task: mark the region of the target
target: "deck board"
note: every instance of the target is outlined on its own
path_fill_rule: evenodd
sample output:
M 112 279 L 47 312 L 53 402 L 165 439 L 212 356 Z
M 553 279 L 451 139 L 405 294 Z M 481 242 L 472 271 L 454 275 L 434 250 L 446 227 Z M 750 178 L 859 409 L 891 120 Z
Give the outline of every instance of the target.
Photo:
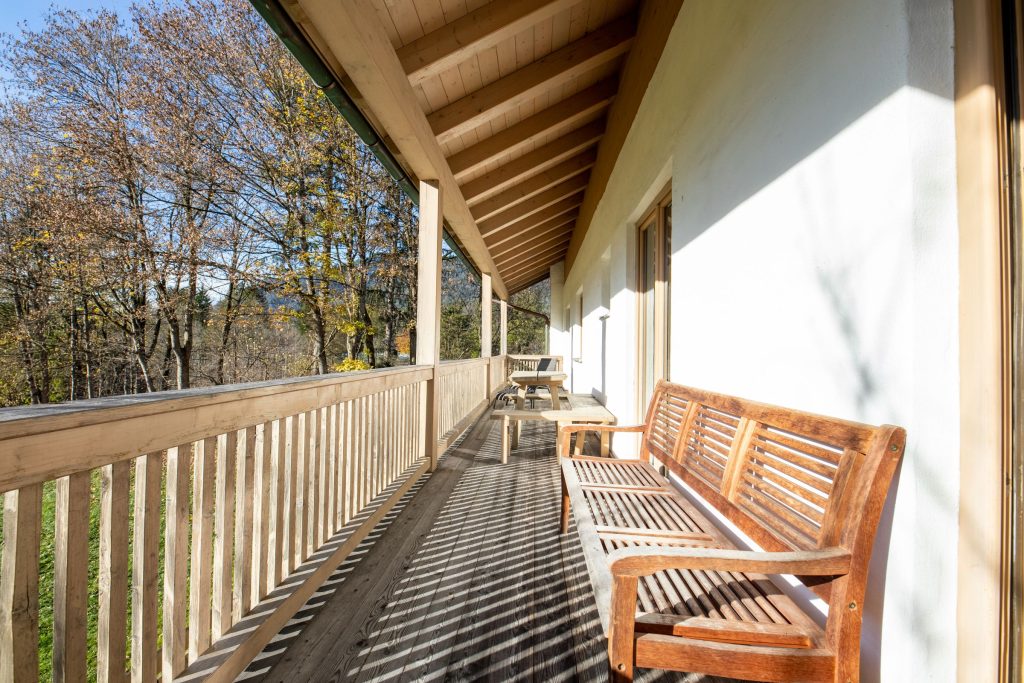
M 560 493 L 552 423 L 524 423 L 521 443 L 506 466 L 500 464 L 499 426 L 484 414 L 463 440 L 449 449 L 436 472 L 415 488 L 310 602 L 283 633 L 239 679 L 272 683 L 291 681 L 606 681 L 605 644 L 576 533 L 558 536 Z M 637 681 L 710 681 L 706 677 L 640 670 Z

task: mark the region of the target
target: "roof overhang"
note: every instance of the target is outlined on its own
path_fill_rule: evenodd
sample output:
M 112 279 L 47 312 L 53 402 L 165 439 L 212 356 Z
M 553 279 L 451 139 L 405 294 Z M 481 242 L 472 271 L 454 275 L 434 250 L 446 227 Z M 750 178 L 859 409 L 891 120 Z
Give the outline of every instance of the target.
M 491 275 L 494 291 L 502 299 L 543 279 L 552 265 L 577 253 L 683 0 L 494 0 L 467 12 L 467 3 L 420 3 L 410 0 L 271 0 L 286 13 L 410 175 L 440 183 L 444 215 L 454 238 L 480 271 Z

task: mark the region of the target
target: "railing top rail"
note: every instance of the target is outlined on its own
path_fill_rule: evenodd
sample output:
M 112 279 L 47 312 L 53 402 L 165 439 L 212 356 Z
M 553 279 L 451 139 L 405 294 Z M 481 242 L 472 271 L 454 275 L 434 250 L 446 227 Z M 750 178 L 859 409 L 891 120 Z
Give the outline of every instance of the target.
M 0 449 L 4 440 L 47 432 L 187 409 L 196 408 L 299 391 L 306 391 L 406 375 L 409 383 L 429 378 L 432 371 L 431 366 L 418 365 L 325 375 L 184 390 L 103 398 L 48 405 L 28 406 L 0 409 Z

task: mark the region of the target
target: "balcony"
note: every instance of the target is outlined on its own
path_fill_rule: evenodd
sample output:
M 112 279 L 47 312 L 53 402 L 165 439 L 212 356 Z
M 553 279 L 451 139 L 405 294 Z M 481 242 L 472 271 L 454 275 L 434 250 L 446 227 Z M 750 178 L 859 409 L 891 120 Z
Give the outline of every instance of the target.
M 12 658 L 3 660 L 2 680 L 37 680 L 41 657 L 51 656 L 55 680 L 84 680 L 95 672 L 99 680 L 231 680 L 237 676 L 270 680 L 383 680 L 445 677 L 545 679 L 603 671 L 601 632 L 578 546 L 557 536 L 559 499 L 553 425 L 529 422 L 510 464 L 500 465 L 497 423 L 481 418 L 509 371 L 537 364 L 536 357 L 495 357 L 322 377 L 0 411 L 0 447 L 10 460 L 0 479 L 5 494 L 0 612 Z M 50 609 L 44 586 L 52 586 L 52 655 L 40 647 L 40 615 Z M 436 429 L 426 417 L 433 385 L 437 389 Z M 53 569 L 38 561 L 52 531 Z

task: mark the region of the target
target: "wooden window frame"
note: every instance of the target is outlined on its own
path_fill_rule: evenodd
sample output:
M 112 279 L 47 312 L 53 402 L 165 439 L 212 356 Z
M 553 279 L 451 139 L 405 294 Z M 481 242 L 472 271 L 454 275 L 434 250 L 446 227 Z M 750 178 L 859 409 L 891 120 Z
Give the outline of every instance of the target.
M 653 380 L 668 379 L 671 343 L 670 336 L 671 307 L 670 292 L 670 248 L 671 234 L 666 219 L 666 210 L 672 205 L 671 181 L 669 181 L 636 224 L 636 258 L 637 344 L 636 375 L 638 379 L 636 393 L 638 415 L 643 415 L 647 402 L 646 391 L 654 387 L 646 387 L 647 367 L 646 351 L 648 324 L 645 303 L 646 288 L 645 275 L 645 232 L 653 227 L 655 231 L 654 315 L 653 328 L 654 341 L 653 358 Z

